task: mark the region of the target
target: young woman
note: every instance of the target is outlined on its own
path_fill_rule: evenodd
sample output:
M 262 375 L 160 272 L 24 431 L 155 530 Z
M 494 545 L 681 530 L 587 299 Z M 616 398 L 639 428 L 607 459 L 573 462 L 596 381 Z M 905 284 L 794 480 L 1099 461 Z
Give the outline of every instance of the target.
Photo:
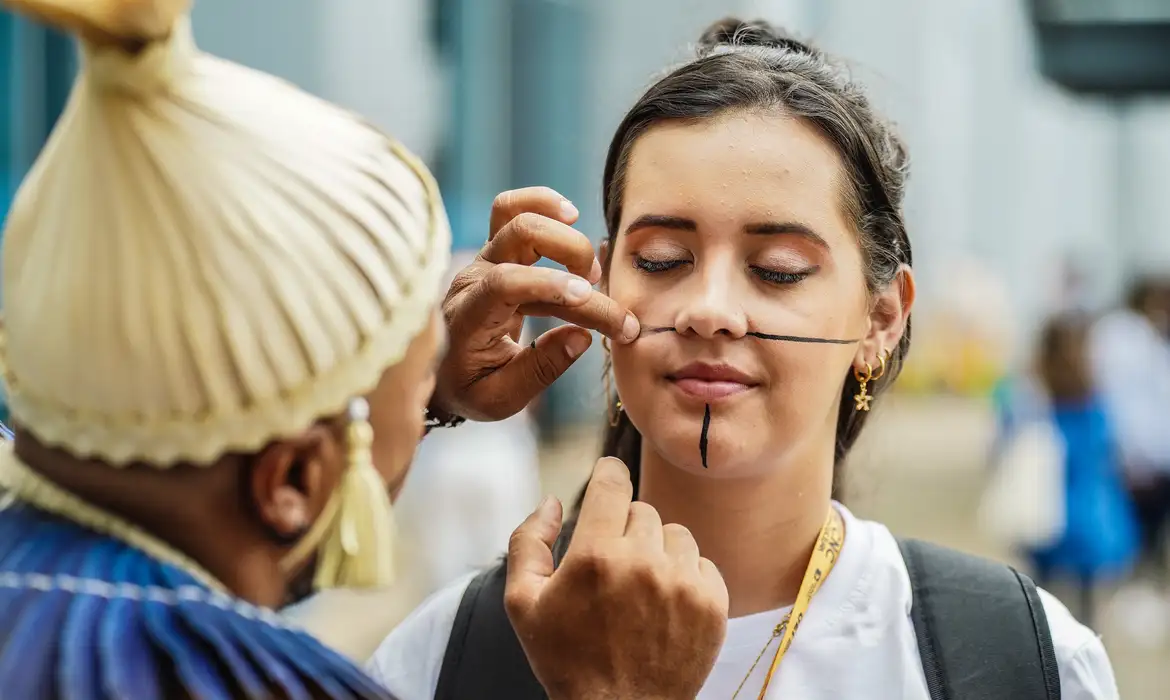
M 616 392 L 605 449 L 638 475 L 638 496 L 666 522 L 683 524 L 724 576 L 730 595 L 730 621 L 722 652 L 699 698 L 916 699 L 931 698 L 911 618 L 911 583 L 897 543 L 886 527 L 857 519 L 833 500 L 834 482 L 875 398 L 896 377 L 910 342 L 909 321 L 915 294 L 910 245 L 901 212 L 908 157 L 890 126 L 874 112 L 861 88 L 819 50 L 780 35 L 766 24 L 724 20 L 703 34 L 699 55 L 650 87 L 624 118 L 612 142 L 604 175 L 604 202 L 608 235 L 602 255 L 607 293 L 636 314 L 643 325 L 639 341 L 611 349 Z M 468 580 L 436 594 L 390 635 L 369 665 L 375 675 L 403 700 L 456 697 L 530 697 L 520 691 L 439 688 L 441 669 L 457 655 L 489 651 L 481 637 L 454 628 Z M 1052 597 L 1042 594 L 1064 698 L 1115 698 L 1113 674 L 1101 642 Z

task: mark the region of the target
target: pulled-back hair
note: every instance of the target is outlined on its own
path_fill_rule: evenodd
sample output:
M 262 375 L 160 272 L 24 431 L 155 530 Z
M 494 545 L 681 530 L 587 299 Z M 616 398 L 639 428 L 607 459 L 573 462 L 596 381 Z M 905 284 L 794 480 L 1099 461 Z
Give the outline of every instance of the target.
M 867 288 L 872 294 L 893 283 L 901 266 L 912 264 L 911 248 L 901 210 L 908 169 L 907 150 L 889 123 L 875 112 L 862 89 L 839 64 L 817 48 L 789 36 L 765 21 L 745 21 L 729 18 L 715 23 L 702 34 L 696 57 L 654 83 L 625 115 L 610 144 L 603 177 L 603 201 L 610 251 L 614 250 L 620 222 L 630 154 L 637 139 L 653 126 L 665 122 L 695 122 L 738 111 L 771 111 L 804 120 L 818 129 L 837 149 L 847 176 L 842 193 L 844 207 L 859 237 Z M 850 377 L 846 380 L 838 415 L 835 450 L 834 497 L 840 497 L 842 462 L 860 434 L 868 413 L 853 410 L 851 399 L 858 383 Z M 637 489 L 643 438 L 623 412 L 616 426 L 607 429 L 602 455 L 617 457 L 629 467 Z M 910 344 L 910 323 L 891 356 L 885 377 L 875 390 L 882 391 L 898 374 Z

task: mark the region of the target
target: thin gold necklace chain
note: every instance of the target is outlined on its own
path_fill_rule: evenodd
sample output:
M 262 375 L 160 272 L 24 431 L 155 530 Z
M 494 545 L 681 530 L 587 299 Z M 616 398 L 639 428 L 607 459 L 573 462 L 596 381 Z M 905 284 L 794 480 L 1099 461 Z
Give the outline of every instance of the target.
M 777 624 L 771 636 L 763 647 L 732 696 L 731 700 L 736 700 L 762 658 L 771 646 L 773 642 L 782 637 L 790 620 L 791 613 L 787 613 L 779 624 Z

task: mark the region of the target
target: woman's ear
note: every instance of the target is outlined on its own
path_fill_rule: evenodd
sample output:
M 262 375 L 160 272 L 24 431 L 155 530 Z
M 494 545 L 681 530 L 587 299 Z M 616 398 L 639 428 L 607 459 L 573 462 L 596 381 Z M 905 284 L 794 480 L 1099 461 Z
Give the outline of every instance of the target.
M 913 271 L 908 265 L 901 265 L 892 281 L 887 287 L 876 294 L 871 307 L 869 321 L 869 331 L 859 347 L 855 363 L 862 366 L 867 362 L 876 367 L 875 361 L 882 352 L 892 352 L 898 345 L 905 331 L 915 299 L 916 291 Z
M 343 449 L 329 428 L 323 425 L 314 425 L 300 435 L 270 444 L 257 455 L 250 465 L 250 477 L 246 483 L 248 490 L 245 496 L 251 503 L 263 526 L 281 543 L 290 543 L 303 535 L 321 514 L 338 484 L 345 467 Z

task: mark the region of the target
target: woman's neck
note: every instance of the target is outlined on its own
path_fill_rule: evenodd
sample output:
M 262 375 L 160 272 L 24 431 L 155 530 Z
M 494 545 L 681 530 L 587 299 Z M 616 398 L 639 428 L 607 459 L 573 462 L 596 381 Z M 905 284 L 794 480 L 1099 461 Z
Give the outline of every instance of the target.
M 727 585 L 730 596 L 730 617 L 738 617 L 791 605 L 797 596 L 818 535 L 831 503 L 832 464 L 792 463 L 777 472 L 736 479 L 702 477 L 672 466 L 653 450 L 644 446 L 642 455 L 639 499 L 656 507 L 664 523 L 674 522 L 686 526 L 694 535 L 702 555 L 716 564 Z

